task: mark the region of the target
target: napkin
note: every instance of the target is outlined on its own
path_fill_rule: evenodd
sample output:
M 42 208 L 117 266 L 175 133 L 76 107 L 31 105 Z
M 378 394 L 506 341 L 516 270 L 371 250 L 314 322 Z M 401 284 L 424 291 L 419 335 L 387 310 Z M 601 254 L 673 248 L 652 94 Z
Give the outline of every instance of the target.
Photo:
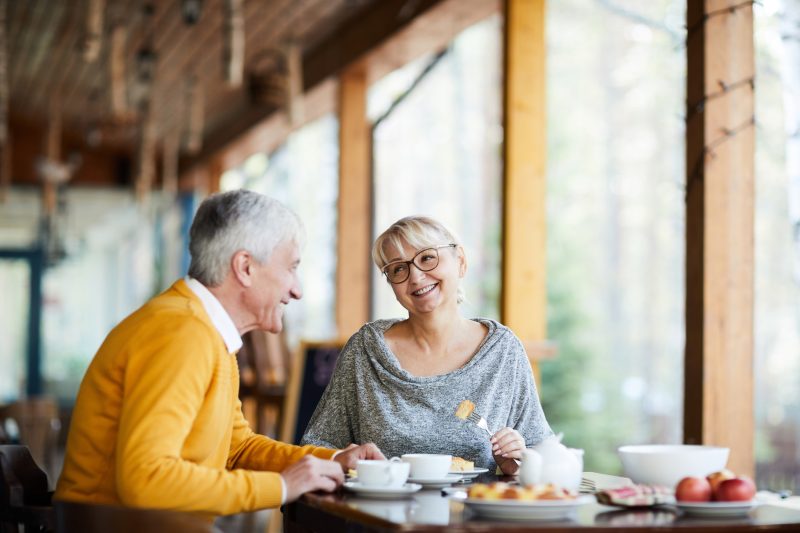
M 583 472 L 581 486 L 592 486 L 595 492 L 608 489 L 613 489 L 635 485 L 630 478 L 592 472 Z

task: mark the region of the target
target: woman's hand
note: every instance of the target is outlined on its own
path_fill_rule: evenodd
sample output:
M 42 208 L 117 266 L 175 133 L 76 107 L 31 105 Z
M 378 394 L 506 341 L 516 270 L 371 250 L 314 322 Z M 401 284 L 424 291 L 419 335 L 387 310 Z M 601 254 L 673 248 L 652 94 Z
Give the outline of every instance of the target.
M 525 440 L 517 430 L 507 427 L 505 427 L 496 432 L 490 439 L 492 446 L 492 452 L 495 460 L 503 473 L 507 475 L 513 475 L 518 471 L 519 467 L 517 460 L 521 459 L 523 450 L 525 449 Z

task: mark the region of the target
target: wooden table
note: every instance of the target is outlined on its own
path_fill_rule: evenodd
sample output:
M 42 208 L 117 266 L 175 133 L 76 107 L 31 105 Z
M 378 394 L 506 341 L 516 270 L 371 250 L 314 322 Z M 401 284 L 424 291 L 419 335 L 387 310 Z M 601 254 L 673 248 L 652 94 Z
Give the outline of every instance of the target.
M 667 531 L 718 533 L 753 531 L 765 532 L 778 531 L 800 531 L 800 511 L 767 504 L 762 505 L 753 510 L 747 518 L 700 518 L 687 516 L 671 505 L 655 509 L 629 510 L 589 503 L 579 508 L 571 519 L 560 521 L 510 521 L 490 520 L 477 517 L 460 501 L 442 496 L 441 490 L 423 490 L 406 499 L 390 500 L 371 500 L 342 491 L 332 494 L 315 493 L 306 495 L 284 508 L 284 529 L 285 533 L 334 532 L 445 532 L 534 531 L 538 532 L 593 531 L 607 532 L 621 530 L 628 532 Z
M 210 520 L 195 514 L 159 510 L 126 508 L 106 505 L 83 504 L 57 501 L 54 506 L 56 519 L 56 533 L 171 533 L 175 532 L 188 533 L 219 533 Z

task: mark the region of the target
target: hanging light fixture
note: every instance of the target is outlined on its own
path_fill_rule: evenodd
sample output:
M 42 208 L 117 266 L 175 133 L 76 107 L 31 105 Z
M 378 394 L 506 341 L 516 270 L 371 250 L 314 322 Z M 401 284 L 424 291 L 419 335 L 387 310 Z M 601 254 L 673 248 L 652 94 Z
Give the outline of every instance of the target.
M 145 83 L 150 83 L 154 77 L 157 57 L 155 51 L 146 45 L 137 50 L 136 61 L 137 77 L 140 82 Z
M 157 55 L 154 48 L 154 30 L 153 17 L 155 9 L 153 3 L 147 2 L 143 7 L 145 37 L 140 47 L 136 53 L 135 65 L 136 73 L 136 87 L 134 100 L 140 106 L 150 98 L 150 92 L 156 71 Z
M 190 26 L 196 24 L 200 18 L 202 11 L 203 0 L 181 0 L 181 10 L 183 18 L 185 24 Z

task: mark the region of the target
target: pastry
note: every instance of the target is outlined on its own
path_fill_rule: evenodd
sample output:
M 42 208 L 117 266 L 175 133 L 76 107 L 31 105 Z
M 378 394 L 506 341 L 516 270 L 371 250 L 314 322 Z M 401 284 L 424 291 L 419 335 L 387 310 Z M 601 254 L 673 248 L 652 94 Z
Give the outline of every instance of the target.
M 475 409 L 475 405 L 472 401 L 468 400 L 463 400 L 458 406 L 455 415 L 458 419 L 466 420 Z
M 475 466 L 474 462 L 466 460 L 460 457 L 453 456 L 450 471 L 453 472 L 471 471 L 474 470 Z

